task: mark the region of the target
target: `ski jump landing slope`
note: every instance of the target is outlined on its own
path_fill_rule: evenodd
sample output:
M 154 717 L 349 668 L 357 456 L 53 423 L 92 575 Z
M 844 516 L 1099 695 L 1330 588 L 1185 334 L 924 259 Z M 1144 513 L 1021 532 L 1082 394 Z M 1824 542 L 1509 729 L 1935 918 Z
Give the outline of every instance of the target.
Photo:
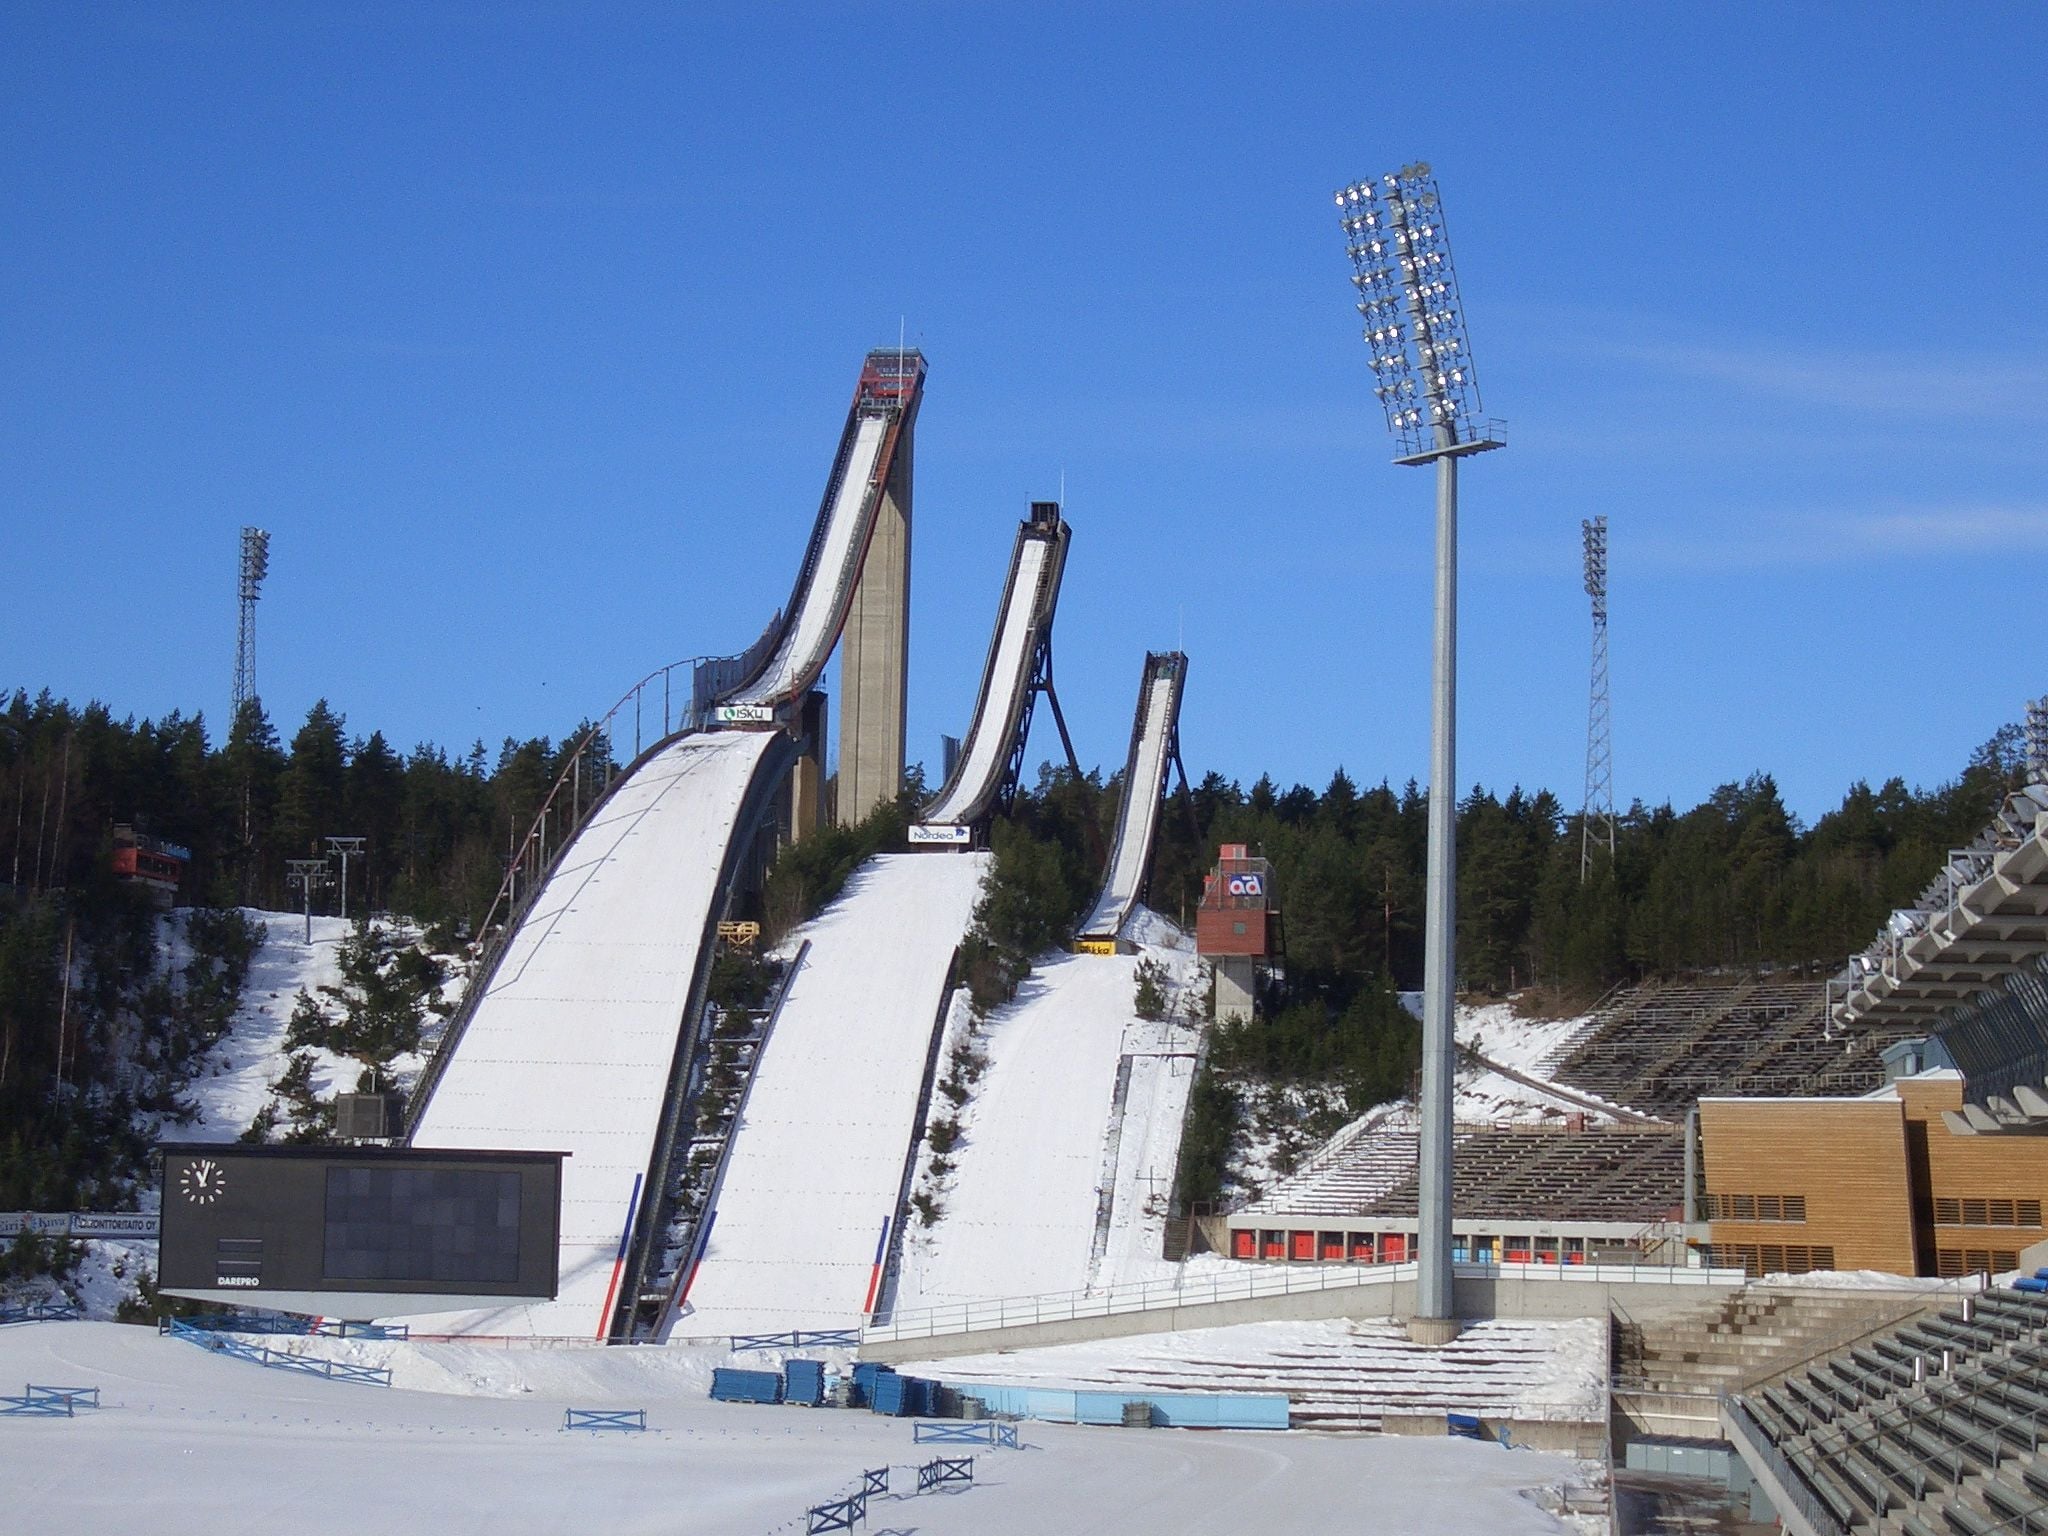
M 812 945 L 758 1063 L 711 1223 L 707 1248 L 671 1337 L 686 1338 L 854 1326 L 861 1322 L 895 1215 L 951 956 L 967 929 L 989 863 L 987 854 L 881 856 L 861 866 L 838 901 L 794 938 Z
M 1053 623 L 1070 531 L 1055 509 L 1049 520 L 1028 519 L 1020 527 L 1009 574 L 969 733 L 952 776 L 922 814 L 926 823 L 959 825 L 977 821 L 995 805 L 1026 721 L 1036 657 Z
M 1166 966 L 1170 988 L 1196 967 L 1191 945 L 1162 921 L 1152 922 L 1156 939 L 1132 955 L 1062 954 L 1042 957 L 1015 1003 L 993 1015 L 985 1030 L 988 1064 L 961 1117 L 962 1130 L 941 1220 L 906 1243 L 897 1313 L 950 1303 L 1081 1290 L 1093 1284 L 1152 1278 L 1158 1268 L 1164 1216 L 1147 1221 L 1147 1195 L 1171 1181 L 1197 1037 L 1183 1026 L 1144 1023 L 1135 1014 L 1136 969 L 1146 958 Z M 1118 1102 L 1120 1066 L 1130 1058 L 1124 1097 Z
M 729 732 L 685 736 L 660 749 L 622 780 L 571 841 L 515 932 L 411 1137 L 415 1147 L 532 1149 L 565 1151 L 558 1296 L 551 1302 L 424 1319 L 421 1326 L 437 1332 L 604 1338 L 623 1237 L 640 1203 L 704 933 L 722 899 L 721 874 L 757 770 L 777 738 L 768 732 Z
M 1147 654 L 1122 790 L 1115 841 L 1103 890 L 1077 932 L 1082 938 L 1114 939 L 1140 895 L 1149 863 L 1167 771 L 1173 754 L 1178 715 L 1187 668 L 1186 655 L 1176 652 Z

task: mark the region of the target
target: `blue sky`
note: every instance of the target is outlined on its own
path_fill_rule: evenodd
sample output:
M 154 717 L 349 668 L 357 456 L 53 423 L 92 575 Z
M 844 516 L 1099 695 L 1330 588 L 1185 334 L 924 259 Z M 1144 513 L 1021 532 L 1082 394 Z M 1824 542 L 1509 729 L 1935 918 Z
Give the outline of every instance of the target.
M 1616 793 L 1687 806 L 1722 781 L 1768 769 L 1809 819 L 1859 777 L 1938 781 L 2048 683 L 2039 612 L 2048 545 L 2048 274 L 2040 7 L 1511 5 L 1151 6 L 56 5 L 21 2 L 0 14 L 0 505 L 10 600 L 0 611 L 0 679 L 142 714 L 227 711 L 238 527 L 272 530 L 257 680 L 287 737 L 317 696 L 401 746 L 564 731 L 655 665 L 743 646 L 787 594 L 863 351 L 907 332 L 932 365 L 917 454 L 911 756 L 965 726 L 1016 520 L 1064 482 L 1075 536 L 1056 642 L 1061 693 L 1085 759 L 1120 762 L 1144 650 L 1184 644 L 1193 659 L 1182 736 L 1192 772 L 1399 781 L 1426 773 L 1431 491 L 1426 472 L 1396 468 L 1370 392 L 1330 189 L 1422 157 L 1443 185 L 1485 403 L 1511 436 L 1465 476 L 1461 781 L 1552 786 L 1575 807 L 1583 775 L 1589 622 L 1579 576 L 1579 519 L 1610 517 Z

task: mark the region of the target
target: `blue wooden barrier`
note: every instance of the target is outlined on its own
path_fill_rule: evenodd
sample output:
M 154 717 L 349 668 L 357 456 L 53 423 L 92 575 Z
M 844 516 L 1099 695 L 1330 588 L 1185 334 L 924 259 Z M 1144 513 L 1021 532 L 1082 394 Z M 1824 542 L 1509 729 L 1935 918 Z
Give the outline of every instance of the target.
M 266 1367 L 320 1377 L 324 1379 L 390 1387 L 391 1370 L 307 1356 L 299 1356 L 248 1343 L 220 1331 L 194 1327 L 182 1319 L 166 1318 L 159 1325 L 160 1334 L 185 1340 L 213 1352 Z
M 733 1351 L 756 1351 L 789 1348 L 858 1348 L 860 1341 L 858 1329 L 842 1330 L 804 1330 L 782 1333 L 730 1336 L 730 1346 Z
M 865 1521 L 867 1493 L 863 1490 L 840 1500 L 810 1508 L 807 1512 L 806 1536 L 813 1536 L 818 1533 L 852 1530 L 856 1524 Z
M 78 1321 L 81 1315 L 78 1308 L 70 1302 L 34 1302 L 0 1307 L 0 1326 L 11 1324 L 44 1321 Z
M 809 1406 L 817 1406 L 823 1404 L 825 1391 L 824 1365 L 818 1361 L 795 1359 L 786 1361 L 784 1370 L 785 1384 L 784 1402 Z
M 1019 1448 L 1016 1425 L 993 1420 L 969 1421 L 920 1421 L 914 1424 L 913 1443 L 957 1443 L 986 1445 L 992 1448 Z
M 39 1385 L 31 1383 L 25 1386 L 25 1393 L 28 1397 L 65 1401 L 73 1407 L 89 1407 L 95 1409 L 100 1407 L 100 1388 L 96 1386 L 84 1386 L 72 1387 Z
M 18 1416 L 75 1417 L 75 1410 L 71 1401 L 64 1397 L 0 1396 L 0 1416 Z
M 721 1367 L 715 1369 L 709 1395 L 713 1400 L 773 1404 L 782 1402 L 784 1387 L 782 1374 L 770 1371 L 752 1371 Z
M 647 1429 L 645 1410 L 607 1410 L 570 1408 L 565 1410 L 564 1430 L 643 1432 Z
M 918 1472 L 920 1494 L 948 1484 L 971 1484 L 974 1476 L 974 1457 L 938 1458 L 919 1467 Z
M 865 1494 L 886 1494 L 889 1490 L 889 1468 L 885 1466 L 877 1469 L 867 1469 L 863 1471 L 863 1486 L 861 1492 Z

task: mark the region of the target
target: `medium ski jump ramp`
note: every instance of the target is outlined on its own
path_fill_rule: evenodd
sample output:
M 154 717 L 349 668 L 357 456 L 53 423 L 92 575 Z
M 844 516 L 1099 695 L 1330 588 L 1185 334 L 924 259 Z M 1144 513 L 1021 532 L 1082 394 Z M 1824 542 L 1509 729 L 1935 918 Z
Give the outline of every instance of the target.
M 552 1301 L 431 1319 L 433 1331 L 604 1339 L 616 1304 L 622 1243 L 639 1210 L 704 935 L 720 913 L 733 835 L 778 737 L 761 731 L 685 735 L 658 749 L 618 784 L 568 845 L 511 938 L 412 1136 L 415 1147 L 527 1149 L 565 1151 L 558 1296 Z
M 924 823 L 931 827 L 967 826 L 986 816 L 1002 798 L 1026 730 L 1040 655 L 1049 640 L 1071 531 L 1054 504 L 1035 505 L 1034 515 L 1020 526 L 970 729 L 952 776 L 922 813 Z
M 1177 724 L 1188 661 L 1182 652 L 1147 654 L 1124 780 L 1108 874 L 1099 898 L 1078 929 L 1081 939 L 1114 939 L 1140 896 L 1149 864 L 1168 767 L 1177 753 Z
M 955 947 L 964 937 L 987 870 L 988 854 L 881 856 L 860 867 L 839 900 L 792 939 L 812 944 L 759 1060 L 710 1224 L 707 1246 L 670 1335 L 675 1338 L 854 1327 L 862 1321 L 888 1248 L 912 1141 L 919 1133 L 918 1109 Z

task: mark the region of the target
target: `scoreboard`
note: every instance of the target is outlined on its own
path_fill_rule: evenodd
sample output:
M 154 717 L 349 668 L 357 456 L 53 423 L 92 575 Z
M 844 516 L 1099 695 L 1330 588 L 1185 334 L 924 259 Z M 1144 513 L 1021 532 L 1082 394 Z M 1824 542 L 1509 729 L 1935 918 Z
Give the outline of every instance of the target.
M 554 1297 L 556 1289 L 562 1153 L 391 1148 L 167 1144 L 160 1148 L 164 1160 L 159 1288 L 182 1297 L 354 1319 L 477 1308 Z

